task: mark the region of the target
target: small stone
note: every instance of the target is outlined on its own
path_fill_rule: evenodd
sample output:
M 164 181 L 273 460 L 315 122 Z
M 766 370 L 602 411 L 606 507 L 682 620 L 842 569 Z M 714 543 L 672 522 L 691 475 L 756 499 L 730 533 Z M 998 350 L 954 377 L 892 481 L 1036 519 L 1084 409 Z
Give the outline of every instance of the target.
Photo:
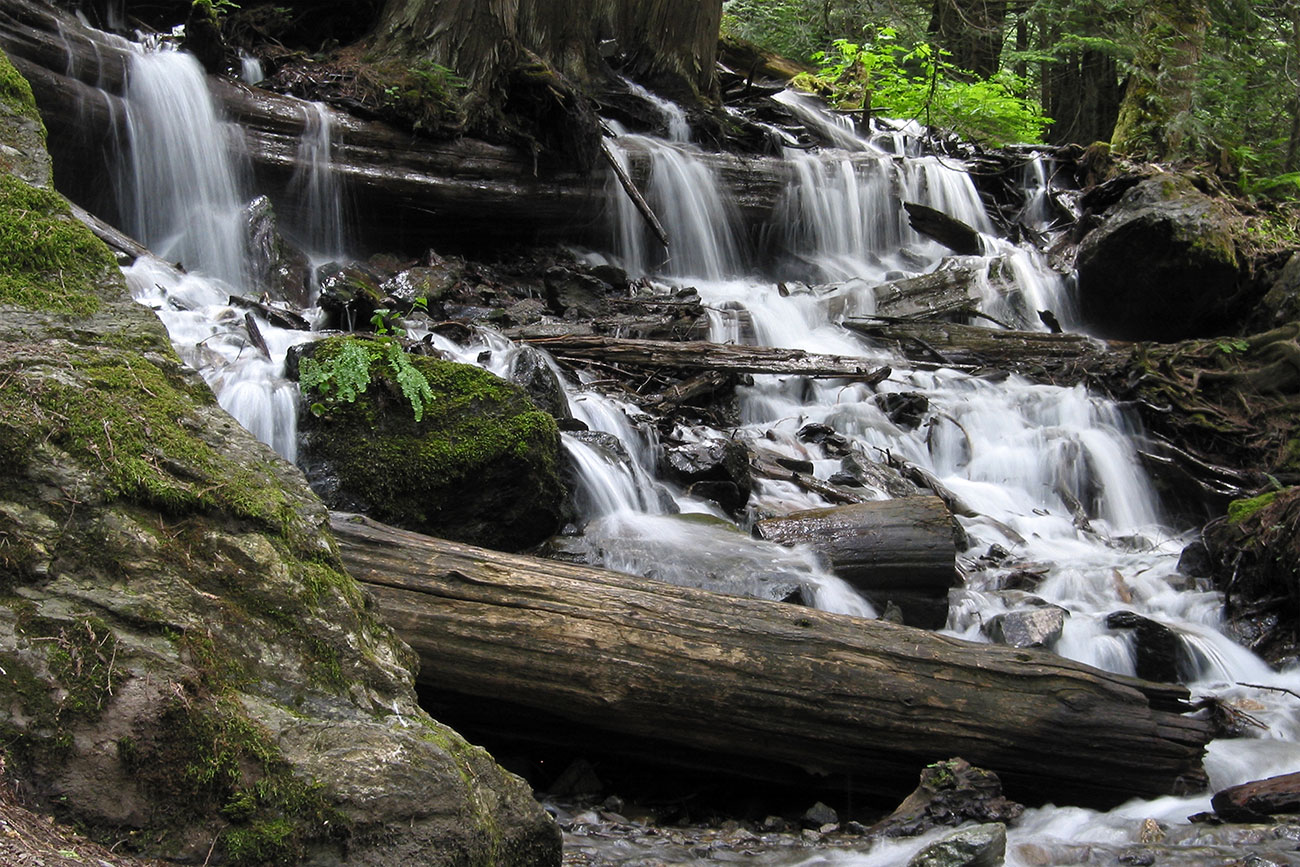
M 838 824 L 839 818 L 837 813 L 834 809 L 819 801 L 807 810 L 802 817 L 803 824 L 808 827 L 817 828 L 829 824 Z
M 908 862 L 908 867 L 999 867 L 1004 863 L 1006 844 L 1006 827 L 999 823 L 990 823 L 960 829 L 929 845 Z
M 1163 841 L 1166 835 L 1165 831 L 1157 821 L 1151 818 L 1146 818 L 1141 824 L 1138 837 L 1140 842 L 1145 844 L 1158 843 Z

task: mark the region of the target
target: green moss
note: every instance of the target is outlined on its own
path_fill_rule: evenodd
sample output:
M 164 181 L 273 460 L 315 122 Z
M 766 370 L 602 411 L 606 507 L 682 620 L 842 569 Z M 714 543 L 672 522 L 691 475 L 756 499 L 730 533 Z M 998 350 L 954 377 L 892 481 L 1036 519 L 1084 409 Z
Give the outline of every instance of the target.
M 55 192 L 30 186 L 14 175 L 0 175 L 0 305 L 9 305 L 37 311 L 84 317 L 98 310 L 106 287 L 119 291 L 122 277 L 107 247 L 73 216 L 65 200 Z
M 559 438 L 554 418 L 537 408 L 521 389 L 479 368 L 413 355 L 408 358 L 429 385 L 431 397 L 421 421 L 414 421 L 382 350 L 370 350 L 369 386 L 363 399 L 335 405 L 318 419 L 304 420 L 304 428 L 311 433 L 310 452 L 328 461 L 351 496 L 366 503 L 371 514 L 383 520 L 479 544 L 511 544 L 511 531 L 503 531 L 499 539 L 489 524 L 505 527 L 531 522 L 524 535 L 541 535 L 520 544 L 528 544 L 550 534 L 544 527 L 547 514 L 555 515 L 563 489 L 559 476 Z M 467 505 L 466 490 L 487 491 L 498 484 L 510 492 L 476 514 Z M 315 357 L 325 363 L 344 352 L 349 343 L 374 344 L 354 338 L 331 338 L 316 345 Z
M 30 85 L 27 81 L 14 67 L 2 51 L 0 51 L 0 103 L 12 113 L 38 121 L 41 121 Z
M 1262 509 L 1270 505 L 1281 491 L 1273 491 L 1252 498 L 1235 500 L 1228 504 L 1227 514 L 1230 523 L 1241 523 Z

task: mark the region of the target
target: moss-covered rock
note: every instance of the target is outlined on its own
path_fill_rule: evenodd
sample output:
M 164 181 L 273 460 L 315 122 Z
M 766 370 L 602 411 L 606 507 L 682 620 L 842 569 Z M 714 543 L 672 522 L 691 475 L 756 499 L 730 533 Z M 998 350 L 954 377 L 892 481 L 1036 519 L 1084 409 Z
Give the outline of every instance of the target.
M 5 55 L 0 51 L 0 174 L 11 174 L 31 185 L 47 186 L 50 180 L 51 162 L 45 147 L 45 128 L 39 115 L 29 83 L 20 75 Z
M 300 457 L 316 490 L 334 507 L 364 512 L 389 523 L 438 536 L 500 549 L 517 550 L 539 542 L 557 530 L 564 493 L 559 473 L 559 437 L 554 418 L 539 409 L 522 389 L 478 368 L 426 357 L 405 356 L 430 386 L 431 397 L 418 419 L 408 397 L 404 395 L 388 353 L 397 341 L 348 337 L 327 339 L 309 347 L 315 364 L 336 366 L 360 348 L 368 364 L 365 374 L 368 383 L 354 401 L 335 400 L 315 389 L 310 396 L 320 415 L 303 418 Z
M 17 243 L 0 251 L 0 285 L 22 289 L 0 293 L 0 737 L 6 768 L 35 804 L 117 844 L 173 859 L 216 864 L 539 864 L 559 862 L 559 833 L 523 783 L 423 713 L 414 699 L 410 651 L 373 617 L 362 591 L 341 566 L 322 503 L 308 490 L 301 475 L 229 418 L 194 372 L 182 366 L 156 317 L 132 301 L 105 248 L 79 228 L 58 196 L 8 173 L 0 177 L 0 225 L 21 225 Z
M 1248 285 L 1248 269 L 1236 251 L 1245 222 L 1226 201 L 1203 194 L 1185 177 L 1162 172 L 1140 182 L 1108 209 L 1103 224 L 1083 238 L 1077 257 L 1079 293 L 1083 316 L 1100 335 L 1120 339 L 1168 341 L 1221 334 L 1230 331 L 1234 317 L 1241 317 L 1241 293 Z

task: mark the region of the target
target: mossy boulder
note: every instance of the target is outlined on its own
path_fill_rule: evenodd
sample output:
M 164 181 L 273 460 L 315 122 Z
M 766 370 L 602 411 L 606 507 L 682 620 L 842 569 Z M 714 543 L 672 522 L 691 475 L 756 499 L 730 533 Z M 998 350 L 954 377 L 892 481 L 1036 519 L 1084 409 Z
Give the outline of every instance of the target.
M 315 489 L 332 507 L 364 513 L 401 527 L 459 541 L 506 550 L 519 550 L 543 540 L 558 529 L 564 495 L 559 469 L 559 434 L 553 417 L 541 410 L 523 390 L 479 368 L 422 356 L 404 355 L 428 384 L 430 396 L 417 414 L 401 385 L 389 354 L 397 342 L 390 338 L 337 337 L 307 347 L 314 363 L 333 367 L 360 347 L 368 364 L 364 375 L 368 383 L 352 401 L 332 399 L 330 391 L 310 390 L 316 413 L 303 414 L 300 459 Z
M 558 864 L 560 834 L 524 784 L 419 709 L 413 689 L 410 651 L 372 614 L 366 597 L 341 565 L 324 508 L 297 471 L 233 422 L 195 373 L 182 365 L 153 313 L 133 302 L 106 249 L 70 217 L 58 195 L 6 173 L 0 220 L 24 226 L 21 249 L 6 248 L 0 300 L 0 741 L 6 770 L 34 805 L 130 850 L 196 864 Z M 25 163 L 26 174 L 48 184 L 37 160 Z
M 1085 320 L 1098 335 L 1116 339 L 1171 341 L 1226 333 L 1241 313 L 1241 294 L 1249 284 L 1248 270 L 1236 248 L 1245 222 L 1224 200 L 1207 195 L 1182 176 L 1161 172 L 1134 185 L 1106 212 L 1103 224 L 1082 239 L 1076 260 L 1080 303 Z

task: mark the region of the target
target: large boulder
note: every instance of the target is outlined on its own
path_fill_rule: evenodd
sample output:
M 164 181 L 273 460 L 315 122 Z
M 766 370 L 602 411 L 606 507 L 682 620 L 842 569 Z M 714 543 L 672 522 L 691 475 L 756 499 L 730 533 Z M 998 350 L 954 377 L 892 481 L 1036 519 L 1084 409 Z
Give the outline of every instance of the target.
M 343 399 L 329 380 L 314 388 L 303 374 L 314 412 L 303 414 L 300 459 L 315 490 L 334 508 L 360 512 L 410 530 L 492 548 L 516 551 L 540 542 L 558 530 L 564 501 L 558 431 L 554 418 L 537 407 L 524 390 L 477 367 L 403 353 L 395 338 L 335 337 L 306 347 L 316 371 L 334 371 L 347 378 L 349 364 L 361 365 L 355 373 L 367 382 L 352 399 Z M 401 358 L 430 388 L 418 409 L 412 402 L 412 373 L 398 373 Z
M 48 189 L 49 175 L 15 148 L 6 158 L 25 161 L 21 171 L 0 176 L 0 219 L 7 253 L 0 281 L 0 734 L 5 768 L 32 804 L 126 848 L 189 863 L 364 865 L 559 864 L 560 835 L 523 783 L 418 708 L 412 684 L 413 655 L 372 613 L 363 593 L 342 568 L 323 506 L 298 473 L 221 411 L 207 386 L 178 360 L 158 319 L 131 299 L 107 249 L 71 217 L 66 203 Z M 12 100 L 11 67 L 0 57 L 4 102 Z
M 1225 333 L 1238 314 L 1239 293 L 1245 281 L 1236 241 L 1240 218 L 1228 204 L 1199 191 L 1186 177 L 1162 173 L 1138 182 L 1106 210 L 1104 222 L 1083 238 L 1077 254 L 1078 286 L 1083 318 L 1099 336 L 1117 339 L 1170 341 Z

